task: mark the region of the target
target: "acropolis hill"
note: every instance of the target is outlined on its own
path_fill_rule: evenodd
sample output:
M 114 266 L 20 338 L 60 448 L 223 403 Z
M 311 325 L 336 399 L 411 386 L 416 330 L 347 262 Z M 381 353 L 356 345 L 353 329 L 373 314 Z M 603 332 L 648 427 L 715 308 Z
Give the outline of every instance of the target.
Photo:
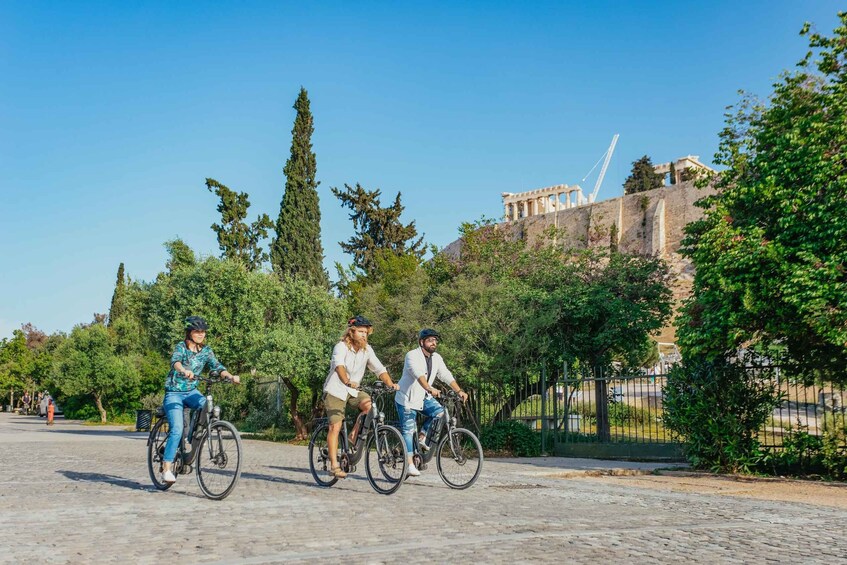
M 570 248 L 601 247 L 609 246 L 614 224 L 617 230 L 619 250 L 628 253 L 660 256 L 668 262 L 672 275 L 671 286 L 676 306 L 690 293 L 693 279 L 693 267 L 689 261 L 680 255 L 679 250 L 686 224 L 702 217 L 704 211 L 693 204 L 714 190 L 710 188 L 696 188 L 693 181 L 682 181 L 687 176 L 681 172 L 689 168 L 712 170 L 690 156 L 676 161 L 677 182 L 655 189 L 598 202 L 579 204 L 574 197 L 578 187 L 561 185 L 519 193 L 503 193 L 506 221 L 500 225 L 511 228 L 517 237 L 535 240 L 551 227 L 557 227 L 562 236 L 556 239 L 557 244 Z M 675 327 L 667 326 L 655 338 L 660 343 L 675 343 Z M 446 253 L 459 254 L 461 249 L 461 241 L 456 241 L 445 248 Z M 669 167 L 667 163 L 654 167 L 657 172 L 668 172 Z M 696 164 L 687 167 L 686 159 Z

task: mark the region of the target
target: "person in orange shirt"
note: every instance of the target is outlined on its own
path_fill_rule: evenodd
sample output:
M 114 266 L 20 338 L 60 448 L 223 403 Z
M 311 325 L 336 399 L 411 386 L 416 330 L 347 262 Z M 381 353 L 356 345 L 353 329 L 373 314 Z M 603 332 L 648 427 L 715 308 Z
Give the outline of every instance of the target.
M 51 397 L 48 402 L 47 413 L 47 426 L 53 425 L 55 408 L 55 405 Z

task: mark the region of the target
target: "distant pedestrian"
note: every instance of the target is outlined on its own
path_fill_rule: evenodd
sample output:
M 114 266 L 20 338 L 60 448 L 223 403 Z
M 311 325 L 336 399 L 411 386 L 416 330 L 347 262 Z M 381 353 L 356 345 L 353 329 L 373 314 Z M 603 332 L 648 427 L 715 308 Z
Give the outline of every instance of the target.
M 49 426 L 53 425 L 55 409 L 55 405 L 51 397 L 48 402 L 47 411 L 47 425 Z

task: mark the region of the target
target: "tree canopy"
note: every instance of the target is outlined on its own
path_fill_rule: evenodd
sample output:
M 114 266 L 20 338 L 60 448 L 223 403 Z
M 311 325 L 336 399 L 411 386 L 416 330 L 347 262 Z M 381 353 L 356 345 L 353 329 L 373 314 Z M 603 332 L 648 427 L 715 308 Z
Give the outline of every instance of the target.
M 269 257 L 260 246 L 260 242 L 268 236 L 268 230 L 274 226 L 267 214 L 260 214 L 256 220 L 250 224 L 244 223 L 250 204 L 248 194 L 234 192 L 226 186 L 211 178 L 206 178 L 206 185 L 209 191 L 221 198 L 216 210 L 221 214 L 221 223 L 212 224 L 211 228 L 217 235 L 217 240 L 222 253 L 222 257 L 240 261 L 251 271 L 257 270 Z
M 632 163 L 632 169 L 630 174 L 624 182 L 624 190 L 625 194 L 633 194 L 662 187 L 664 183 L 664 176 L 655 172 L 653 163 L 649 156 L 645 155 Z
M 404 225 L 400 219 L 405 207 L 401 204 L 401 195 L 399 191 L 391 205 L 383 207 L 380 200 L 381 190 L 367 190 L 357 183 L 354 188 L 345 184 L 344 191 L 332 187 L 332 192 L 341 202 L 342 206 L 351 210 L 349 217 L 353 221 L 354 234 L 348 241 L 339 243 L 342 249 L 353 256 L 353 264 L 367 277 L 373 277 L 377 274 L 379 257 L 386 254 L 397 256 L 407 255 L 419 260 L 425 253 L 423 237 L 418 235 L 414 220 Z
M 847 56 L 847 13 L 840 13 L 841 25 L 830 38 L 811 32 L 808 23 L 802 31 L 812 48 L 795 71 L 781 76 L 767 102 L 746 95 L 728 116 L 715 162 L 727 168 L 714 179 L 719 192 L 701 201 L 706 216 L 688 227 L 683 251 L 695 264 L 694 294 L 683 309 L 679 335 L 685 354 L 716 358 L 730 355 L 740 348 L 782 350 L 801 372 L 845 379 L 847 363 Z

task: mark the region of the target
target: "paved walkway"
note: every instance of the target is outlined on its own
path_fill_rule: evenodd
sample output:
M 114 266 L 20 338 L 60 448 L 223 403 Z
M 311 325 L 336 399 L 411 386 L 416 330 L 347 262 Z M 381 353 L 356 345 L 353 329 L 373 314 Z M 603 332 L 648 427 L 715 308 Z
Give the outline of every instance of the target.
M 0 563 L 223 563 L 252 564 L 325 560 L 373 563 L 418 562 L 561 562 L 716 563 L 807 562 L 834 563 L 847 557 L 846 510 L 797 502 L 781 502 L 653 488 L 651 476 L 613 478 L 584 476 L 615 469 L 648 471 L 656 466 L 553 458 L 533 460 L 487 460 L 479 483 L 465 491 L 452 491 L 442 484 L 433 467 L 388 498 L 374 493 L 361 473 L 329 489 L 315 487 L 308 469 L 306 448 L 246 440 L 245 470 L 235 492 L 221 503 L 203 499 L 193 476 L 185 476 L 168 492 L 153 491 L 146 473 L 145 434 L 123 432 L 118 428 L 88 427 L 59 419 L 49 430 L 42 419 L 0 413 Z

